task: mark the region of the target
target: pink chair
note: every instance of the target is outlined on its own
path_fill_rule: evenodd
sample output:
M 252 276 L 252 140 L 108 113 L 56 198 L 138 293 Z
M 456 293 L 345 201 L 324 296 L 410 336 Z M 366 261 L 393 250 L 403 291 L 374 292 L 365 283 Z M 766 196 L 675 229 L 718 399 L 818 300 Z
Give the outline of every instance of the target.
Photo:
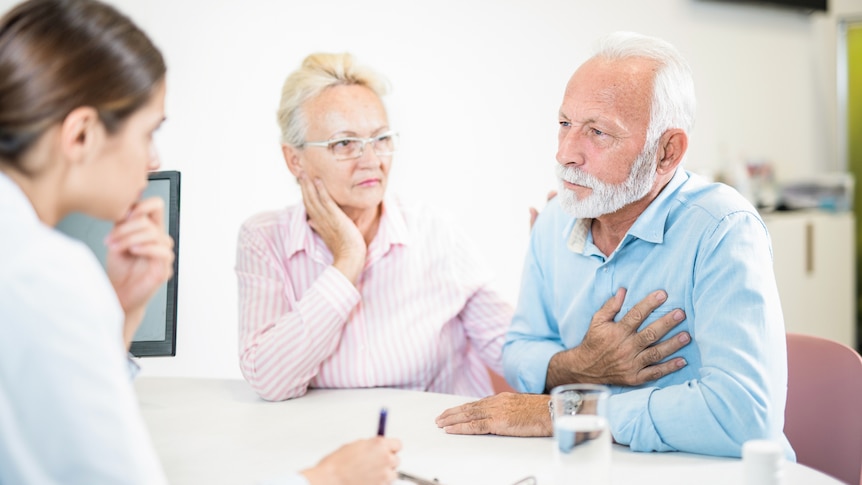
M 862 357 L 854 350 L 843 344 L 819 337 L 787 333 L 788 366 L 788 390 L 785 414 L 785 433 L 796 453 L 798 462 L 852 485 L 862 485 Z
M 504 377 L 503 377 L 488 367 L 487 370 L 491 380 L 494 392 L 494 394 L 498 394 L 502 392 L 517 392 L 507 382 Z

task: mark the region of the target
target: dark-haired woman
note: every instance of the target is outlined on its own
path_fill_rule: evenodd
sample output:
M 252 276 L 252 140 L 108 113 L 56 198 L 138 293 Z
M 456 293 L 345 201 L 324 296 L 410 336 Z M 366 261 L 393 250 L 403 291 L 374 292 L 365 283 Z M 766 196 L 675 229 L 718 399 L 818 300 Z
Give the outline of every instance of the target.
M 4 227 L 0 243 L 0 461 L 0 483 L 161 483 L 165 481 L 139 412 L 127 370 L 126 349 L 152 294 L 171 275 L 173 259 L 172 241 L 161 228 L 163 207 L 158 199 L 138 200 L 147 183 L 147 172 L 160 166 L 152 147 L 152 135 L 164 119 L 165 65 L 159 52 L 129 20 L 109 7 L 87 1 L 35 1 L 16 6 L 0 22 L 0 227 Z M 108 238 L 107 274 L 86 247 L 60 234 L 53 226 L 73 210 L 117 223 Z
M 113 8 L 93 0 L 32 0 L 15 6 L 0 21 L 0 225 L 3 229 L 0 238 L 0 484 L 74 484 L 165 483 L 165 479 L 141 417 L 128 373 L 127 348 L 151 296 L 172 274 L 173 242 L 163 229 L 160 199 L 139 200 L 147 181 L 147 172 L 159 166 L 151 138 L 164 119 L 165 65 L 162 56 L 143 32 Z M 314 483 L 386 483 L 394 478 L 398 441 L 377 438 L 347 445 L 304 474 Z M 107 273 L 86 247 L 55 231 L 54 225 L 73 210 L 116 223 L 108 238 Z M 305 483 L 297 474 L 288 480 Z

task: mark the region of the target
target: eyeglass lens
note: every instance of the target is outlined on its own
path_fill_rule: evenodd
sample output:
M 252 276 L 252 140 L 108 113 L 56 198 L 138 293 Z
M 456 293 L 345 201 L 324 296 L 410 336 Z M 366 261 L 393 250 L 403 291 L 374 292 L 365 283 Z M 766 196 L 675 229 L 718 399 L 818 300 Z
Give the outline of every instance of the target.
M 370 143 L 375 154 L 381 156 L 385 156 L 393 154 L 396 148 L 396 134 L 385 134 L 372 139 L 350 138 L 345 138 L 334 140 L 329 144 L 329 148 L 336 158 L 342 160 L 357 158 L 363 155 L 366 143 Z

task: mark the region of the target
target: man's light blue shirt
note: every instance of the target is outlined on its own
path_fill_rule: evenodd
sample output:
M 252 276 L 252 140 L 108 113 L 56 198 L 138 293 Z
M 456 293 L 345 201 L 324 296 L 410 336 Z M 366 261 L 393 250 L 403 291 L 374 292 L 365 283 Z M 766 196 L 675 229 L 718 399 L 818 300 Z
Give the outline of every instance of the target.
M 505 379 L 521 392 L 544 393 L 549 361 L 554 354 L 580 344 L 595 312 L 621 288 L 628 290 L 617 320 L 654 290 L 665 289 L 669 298 L 644 321 L 641 328 L 677 308 L 683 309 L 687 318 L 664 338 L 688 331 L 693 341 L 674 355 L 684 357 L 688 365 L 658 380 L 636 387 L 610 386 L 609 418 L 614 439 L 636 451 L 680 451 L 740 457 L 742 444 L 749 439 L 774 439 L 784 444 L 789 460 L 796 457 L 783 433 L 787 372 L 785 329 L 772 264 L 771 243 L 763 221 L 750 203 L 730 188 L 678 169 L 671 181 L 638 218 L 614 252 L 606 257 L 593 243 L 588 219 L 577 219 L 565 213 L 557 203 L 551 202 L 535 223 L 526 260 L 518 306 L 504 348 Z

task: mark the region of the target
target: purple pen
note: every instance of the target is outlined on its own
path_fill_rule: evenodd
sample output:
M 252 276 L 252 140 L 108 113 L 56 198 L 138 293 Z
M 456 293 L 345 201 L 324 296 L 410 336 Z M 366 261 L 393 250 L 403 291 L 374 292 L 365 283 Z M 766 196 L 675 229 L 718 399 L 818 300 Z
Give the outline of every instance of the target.
M 387 414 L 387 410 L 385 407 L 380 410 L 379 418 L 378 433 L 377 431 L 378 436 L 385 436 L 385 431 Z

